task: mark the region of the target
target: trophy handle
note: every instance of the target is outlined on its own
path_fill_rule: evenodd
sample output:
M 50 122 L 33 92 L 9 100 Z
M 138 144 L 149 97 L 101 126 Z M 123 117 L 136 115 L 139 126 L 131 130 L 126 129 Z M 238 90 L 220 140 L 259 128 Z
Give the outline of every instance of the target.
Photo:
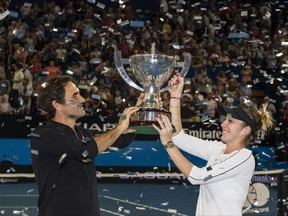
M 130 78 L 127 74 L 123 66 L 122 60 L 121 51 L 116 50 L 115 49 L 114 54 L 115 65 L 118 70 L 119 73 L 123 80 L 125 80 L 126 83 L 132 87 L 142 92 L 145 90 L 139 86 L 132 80 Z
M 183 64 L 180 74 L 183 76 L 181 77 L 185 77 L 187 74 L 189 70 L 191 62 L 191 55 L 187 55 L 189 54 L 185 55 L 184 60 L 184 62 L 180 62 L 177 64 L 181 66 L 181 64 Z M 171 88 L 172 87 L 171 85 L 167 85 L 167 86 L 161 89 L 160 92 L 163 92 Z

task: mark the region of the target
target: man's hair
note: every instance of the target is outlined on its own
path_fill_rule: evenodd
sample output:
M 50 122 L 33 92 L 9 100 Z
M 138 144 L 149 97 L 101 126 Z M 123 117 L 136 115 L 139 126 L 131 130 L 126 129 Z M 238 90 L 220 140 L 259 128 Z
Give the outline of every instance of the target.
M 48 119 L 54 118 L 56 111 L 57 110 L 53 107 L 52 102 L 55 101 L 61 104 L 65 103 L 65 87 L 68 83 L 72 81 L 71 77 L 67 76 L 58 76 L 49 79 L 41 85 L 41 88 L 38 97 L 38 107 L 40 111 L 47 115 Z

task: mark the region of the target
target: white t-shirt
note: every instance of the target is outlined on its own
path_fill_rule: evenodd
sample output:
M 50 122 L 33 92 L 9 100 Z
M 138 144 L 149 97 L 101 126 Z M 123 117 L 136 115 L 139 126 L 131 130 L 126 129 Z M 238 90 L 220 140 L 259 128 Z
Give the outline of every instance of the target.
M 21 81 L 19 82 L 13 82 L 12 88 L 17 90 L 20 91 L 20 89 L 22 86 L 22 81 L 24 77 L 24 75 L 22 71 L 20 70 L 18 70 L 14 72 L 13 81 Z
M 183 130 L 179 134 L 173 137 L 173 141 L 175 145 L 184 151 L 207 161 L 206 166 L 201 168 L 194 165 L 188 178 L 189 182 L 194 185 L 200 185 L 200 188 L 196 212 L 196 216 L 238 216 L 242 215 L 242 207 L 245 201 L 248 191 L 250 182 L 254 172 L 255 166 L 255 160 L 251 151 L 245 148 L 235 151 L 229 154 L 223 154 L 227 146 L 222 142 L 205 140 L 185 134 Z

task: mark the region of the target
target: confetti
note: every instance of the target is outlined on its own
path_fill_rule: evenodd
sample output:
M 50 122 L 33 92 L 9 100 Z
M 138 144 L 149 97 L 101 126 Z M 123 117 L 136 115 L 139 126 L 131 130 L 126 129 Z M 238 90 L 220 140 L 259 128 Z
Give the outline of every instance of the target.
M 105 9 L 105 5 L 99 2 L 96 4 L 97 7 L 101 9 Z
M 117 151 L 120 150 L 116 147 L 109 147 L 109 151 Z
M 126 156 L 125 159 L 130 160 L 132 160 L 132 157 L 130 156 Z
M 87 0 L 88 4 L 89 3 L 95 4 L 96 2 L 96 0 Z
M 95 75 L 89 82 L 90 86 L 94 85 L 97 80 L 97 77 Z
M 176 214 L 177 212 L 177 210 L 175 209 L 168 209 L 167 211 L 168 213 L 172 213 Z
M 101 96 L 100 95 L 92 94 L 91 97 L 92 99 L 99 100 L 101 99 Z
M 4 11 L 1 15 L 0 13 L 0 20 L 2 20 L 7 16 L 8 16 L 10 12 L 8 11 L 10 10 L 8 10 Z
M 155 152 L 157 152 L 157 149 L 152 147 L 151 150 Z
M 32 3 L 25 2 L 23 6 L 26 7 L 31 7 L 32 5 Z
M 32 116 L 25 116 L 24 119 L 26 120 L 30 120 L 31 121 L 32 120 Z
M 67 155 L 67 153 L 66 153 L 62 154 L 62 155 L 59 160 L 58 163 L 61 164 L 66 157 Z
M 64 71 L 67 73 L 65 74 L 72 75 L 73 75 L 73 71 L 69 70 Z
M 26 192 L 29 193 L 35 192 L 34 191 L 34 189 L 30 189 Z
M 43 88 L 46 88 L 48 86 L 48 82 L 45 82 L 41 84 L 42 89 Z
M 161 203 L 161 206 L 166 206 L 170 203 L 168 202 L 163 202 L 165 203 Z
M 75 48 L 73 48 L 72 51 L 80 55 L 81 54 L 79 50 Z

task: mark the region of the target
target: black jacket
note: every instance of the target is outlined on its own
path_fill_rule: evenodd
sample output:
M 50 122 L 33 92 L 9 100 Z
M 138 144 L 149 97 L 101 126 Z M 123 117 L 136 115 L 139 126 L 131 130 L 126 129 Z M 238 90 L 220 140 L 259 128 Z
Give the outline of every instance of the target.
M 82 127 L 76 126 L 75 129 L 76 133 L 68 126 L 50 120 L 47 124 L 39 127 L 32 133 L 31 142 L 31 153 L 33 170 L 35 174 L 39 195 L 38 202 L 39 216 L 100 216 L 97 192 L 97 184 L 95 162 L 95 158 L 98 154 L 98 149 L 95 141 L 90 131 Z M 117 142 L 121 147 L 126 146 L 133 141 L 134 134 L 119 138 Z

